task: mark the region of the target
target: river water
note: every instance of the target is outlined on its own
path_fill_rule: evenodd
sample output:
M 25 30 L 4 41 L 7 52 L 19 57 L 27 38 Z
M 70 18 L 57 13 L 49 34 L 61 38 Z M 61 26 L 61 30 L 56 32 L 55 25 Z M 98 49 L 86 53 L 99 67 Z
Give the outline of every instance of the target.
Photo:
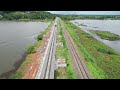
M 114 34 L 120 35 L 120 20 L 72 20 L 71 22 L 82 29 L 83 30 L 88 33 L 92 35 L 93 37 L 107 45 L 117 51 L 120 52 L 120 40 L 115 41 L 111 41 L 102 39 L 98 36 L 89 32 L 89 30 L 97 30 L 106 31 L 110 31 L 112 33 L 116 33 Z
M 38 34 L 46 28 L 47 28 L 47 27 L 49 23 L 43 22 L 21 22 L 5 21 L 0 21 L 0 75 L 2 75 L 4 73 L 11 71 L 11 70 L 16 68 L 15 65 L 15 64 L 21 60 L 25 52 L 26 48 L 30 45 L 34 44 L 37 40 L 36 38 Z

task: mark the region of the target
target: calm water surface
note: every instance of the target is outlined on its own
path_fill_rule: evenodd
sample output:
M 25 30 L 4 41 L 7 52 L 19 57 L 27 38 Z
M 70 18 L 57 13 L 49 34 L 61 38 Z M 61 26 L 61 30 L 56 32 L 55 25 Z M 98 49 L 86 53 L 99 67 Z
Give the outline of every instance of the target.
M 4 21 L 0 21 L 0 75 L 4 73 L 8 72 L 16 67 L 15 66 L 14 64 L 20 60 L 24 54 L 26 49 L 29 45 L 33 44 L 37 41 L 36 38 L 38 34 L 46 28 L 47 28 L 47 27 L 49 23 L 41 22 L 20 22 Z

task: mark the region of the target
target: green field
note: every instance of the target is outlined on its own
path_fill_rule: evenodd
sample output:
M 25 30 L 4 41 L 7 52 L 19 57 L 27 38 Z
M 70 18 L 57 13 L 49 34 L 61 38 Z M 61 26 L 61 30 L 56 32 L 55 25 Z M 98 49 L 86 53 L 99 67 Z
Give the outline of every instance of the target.
M 87 63 L 87 67 L 89 70 L 93 78 L 103 79 L 106 78 L 120 78 L 120 54 L 101 42 L 93 38 L 93 37 L 86 33 L 78 27 L 67 21 L 65 21 L 65 23 L 66 27 L 69 32 L 71 36 L 75 42 L 80 51 L 84 57 Z
M 107 40 L 113 41 L 116 40 L 120 40 L 120 36 L 115 34 L 108 31 L 103 31 L 93 30 L 89 30 L 90 32 L 99 36 L 100 36 L 100 38 Z

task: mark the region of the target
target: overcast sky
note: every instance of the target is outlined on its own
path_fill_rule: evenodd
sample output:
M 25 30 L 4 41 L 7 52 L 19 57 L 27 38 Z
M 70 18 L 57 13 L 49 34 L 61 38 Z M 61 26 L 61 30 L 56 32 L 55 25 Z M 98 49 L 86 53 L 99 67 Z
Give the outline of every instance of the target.
M 120 11 L 48 11 L 48 12 L 56 14 L 77 14 L 90 15 L 120 15 Z

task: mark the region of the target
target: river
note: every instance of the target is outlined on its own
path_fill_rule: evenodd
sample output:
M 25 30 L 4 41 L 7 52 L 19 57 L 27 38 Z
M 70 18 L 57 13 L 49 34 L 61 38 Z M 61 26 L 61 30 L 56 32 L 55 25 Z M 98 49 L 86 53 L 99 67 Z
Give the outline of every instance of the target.
M 120 40 L 115 41 L 111 41 L 102 39 L 98 36 L 89 32 L 89 30 L 97 30 L 106 31 L 110 31 L 112 33 L 116 33 L 114 34 L 120 35 L 120 20 L 72 20 L 71 22 L 82 29 L 83 30 L 88 33 L 92 35 L 93 37 L 107 45 L 117 51 L 120 52 Z
M 2 75 L 1 79 L 2 78 L 3 78 L 5 73 L 9 72 L 10 71 L 15 69 L 16 67 L 15 63 L 16 64 L 18 64 L 23 57 L 25 53 L 26 48 L 30 45 L 34 44 L 37 40 L 36 38 L 38 34 L 42 31 L 46 29 L 49 23 L 43 22 L 23 22 L 7 21 L 0 21 L 0 75 Z

